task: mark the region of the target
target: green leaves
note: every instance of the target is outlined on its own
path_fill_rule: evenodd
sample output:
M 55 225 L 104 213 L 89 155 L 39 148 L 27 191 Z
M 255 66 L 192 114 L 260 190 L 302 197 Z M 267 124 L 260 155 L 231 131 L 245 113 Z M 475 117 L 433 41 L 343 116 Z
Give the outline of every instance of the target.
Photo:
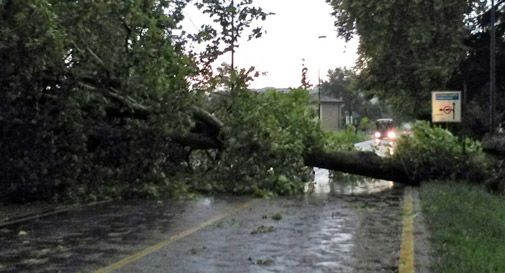
M 411 137 L 401 137 L 398 141 L 393 158 L 399 164 L 407 167 L 407 172 L 421 180 L 428 180 L 432 178 L 441 177 L 476 180 L 480 180 L 487 176 L 490 166 L 488 161 L 483 153 L 479 143 L 470 139 L 460 140 L 448 131 L 438 127 L 433 127 L 427 122 L 417 122 L 412 130 L 413 134 Z
M 215 182 L 214 190 L 222 190 L 230 192 L 254 194 L 260 196 L 269 196 L 273 194 L 294 194 L 303 192 L 303 182 L 307 182 L 312 172 L 310 168 L 306 167 L 303 162 L 303 154 L 307 148 L 321 142 L 322 133 L 314 119 L 315 115 L 309 104 L 309 97 L 306 90 L 292 90 L 287 93 L 280 93 L 274 90 L 259 94 L 251 91 L 240 90 L 218 103 L 218 116 L 227 125 L 224 131 L 226 135 L 225 151 L 221 152 L 219 162 L 209 162 Z
M 129 1 L 74 1 L 29 0 L 1 2 L 0 9 L 0 100 L 0 152 L 4 156 L 0 171 L 8 174 L 0 179 L 0 185 L 4 190 L 0 195 L 21 201 L 44 198 L 94 198 L 101 195 L 112 195 L 116 197 L 126 192 L 142 194 L 160 195 L 159 187 L 168 188 L 166 173 L 173 174 L 183 158 L 182 148 L 168 143 L 168 133 L 175 131 L 183 133 L 188 130 L 190 110 L 194 97 L 187 89 L 186 77 L 191 73 L 189 61 L 182 51 L 180 43 L 174 32 L 182 18 L 181 11 L 186 1 L 133 0 Z M 141 185 L 142 180 L 151 180 L 151 184 Z
M 340 36 L 349 39 L 355 34 L 359 34 L 360 39 L 358 68 L 360 72 L 361 85 L 362 89 L 372 90 L 378 96 L 391 102 L 397 111 L 414 116 L 421 117 L 429 112 L 429 100 L 431 90 L 444 90 L 453 73 L 457 71 L 459 64 L 464 57 L 465 51 L 463 40 L 465 33 L 465 18 L 473 1 L 457 0 L 447 1 L 443 0 L 417 1 L 404 0 L 400 1 L 377 1 L 333 0 L 328 2 L 332 4 L 336 18 L 336 25 Z

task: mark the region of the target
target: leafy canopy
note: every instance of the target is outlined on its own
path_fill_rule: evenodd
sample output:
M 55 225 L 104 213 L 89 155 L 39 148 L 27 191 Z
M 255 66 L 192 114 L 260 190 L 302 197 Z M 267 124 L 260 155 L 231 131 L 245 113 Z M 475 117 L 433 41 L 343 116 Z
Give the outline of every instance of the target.
M 166 143 L 167 133 L 189 130 L 189 106 L 193 99 L 187 88 L 186 77 L 192 72 L 187 57 L 183 55 L 180 41 L 172 35 L 182 17 L 183 1 L 134 0 L 130 1 L 77 1 L 27 0 L 27 1 L 0 1 L 0 57 L 2 61 L 0 68 L 0 152 L 4 157 L 0 169 L 5 174 L 0 181 L 2 193 L 18 201 L 63 196 L 78 196 L 89 191 L 99 192 L 107 187 L 112 193 L 127 189 L 134 191 L 139 180 L 158 178 L 178 167 L 166 160 L 176 157 L 177 148 Z M 153 114 L 148 117 L 141 115 L 147 111 Z
M 358 67 L 363 89 L 371 91 L 382 99 L 386 99 L 400 112 L 418 117 L 422 117 L 428 115 L 430 92 L 434 90 L 443 90 L 450 78 L 458 69 L 458 65 L 465 56 L 465 48 L 462 40 L 466 36 L 465 21 L 477 1 L 467 0 L 440 0 L 418 1 L 405 0 L 395 1 L 339 0 L 327 0 L 333 7 L 336 20 L 335 24 L 339 35 L 349 40 L 355 35 L 359 35 L 360 42 Z

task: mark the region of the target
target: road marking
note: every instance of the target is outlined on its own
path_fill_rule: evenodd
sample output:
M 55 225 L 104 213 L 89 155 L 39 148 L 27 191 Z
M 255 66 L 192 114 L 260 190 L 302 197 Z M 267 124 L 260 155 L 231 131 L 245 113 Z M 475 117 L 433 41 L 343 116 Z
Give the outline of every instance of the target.
M 399 266 L 399 273 L 415 273 L 414 264 L 414 249 L 413 226 L 413 211 L 412 196 L 411 189 L 407 188 L 405 191 L 402 216 L 403 220 L 403 225 L 402 230 L 400 251 Z
M 104 200 L 106 201 L 101 201 L 89 203 L 88 204 L 71 206 L 59 207 L 42 211 L 37 213 L 30 214 L 12 219 L 5 222 L 0 222 L 0 228 L 3 228 L 12 225 L 30 221 L 34 220 L 64 213 L 74 210 L 91 207 L 109 203 L 112 200 Z
M 218 221 L 231 215 L 253 204 L 257 200 L 251 200 L 236 205 L 223 213 L 216 216 L 191 228 L 171 236 L 165 240 L 144 249 L 120 260 L 110 265 L 92 272 L 95 273 L 107 273 L 112 272 L 121 268 L 125 266 L 165 247 L 176 241 L 188 236 L 200 230 L 213 224 Z

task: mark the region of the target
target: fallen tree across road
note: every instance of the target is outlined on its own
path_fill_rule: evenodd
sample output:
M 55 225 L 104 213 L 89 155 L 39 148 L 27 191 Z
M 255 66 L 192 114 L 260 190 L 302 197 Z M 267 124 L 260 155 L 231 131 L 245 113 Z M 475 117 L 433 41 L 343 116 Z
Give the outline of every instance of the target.
M 327 151 L 306 145 L 303 155 L 303 162 L 306 166 L 322 168 L 332 170 L 379 179 L 397 182 L 412 185 L 417 185 L 423 180 L 452 178 L 457 179 L 469 179 L 478 181 L 484 178 L 480 172 L 480 168 L 472 167 L 473 161 L 465 159 L 465 153 L 468 157 L 472 152 L 468 150 L 459 154 L 459 145 L 456 138 L 444 130 L 430 127 L 427 123 L 420 127 L 418 132 L 425 146 L 410 146 L 417 143 L 408 143 L 407 147 L 402 155 L 391 157 L 381 157 L 372 152 L 356 151 Z M 194 150 L 225 150 L 227 136 L 223 134 L 224 123 L 210 113 L 201 108 L 192 107 L 194 127 L 188 133 L 170 136 L 170 141 L 189 148 L 189 153 Z M 131 108 L 140 104 L 134 103 L 125 106 Z M 431 147 L 426 152 L 424 147 Z M 431 134 L 437 137 L 430 138 Z

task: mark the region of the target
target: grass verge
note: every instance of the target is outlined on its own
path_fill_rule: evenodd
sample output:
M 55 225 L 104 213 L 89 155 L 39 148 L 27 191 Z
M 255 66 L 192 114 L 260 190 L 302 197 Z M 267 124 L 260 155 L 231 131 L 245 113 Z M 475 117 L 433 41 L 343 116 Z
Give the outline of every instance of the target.
M 420 195 L 424 215 L 431 234 L 431 241 L 435 256 L 432 272 L 456 273 L 469 272 L 475 273 L 498 272 L 505 272 L 505 197 L 492 194 L 486 191 L 482 186 L 460 182 L 434 183 L 425 183 L 421 188 Z

